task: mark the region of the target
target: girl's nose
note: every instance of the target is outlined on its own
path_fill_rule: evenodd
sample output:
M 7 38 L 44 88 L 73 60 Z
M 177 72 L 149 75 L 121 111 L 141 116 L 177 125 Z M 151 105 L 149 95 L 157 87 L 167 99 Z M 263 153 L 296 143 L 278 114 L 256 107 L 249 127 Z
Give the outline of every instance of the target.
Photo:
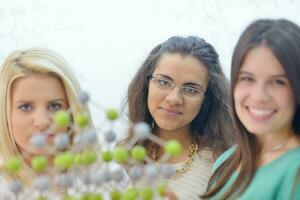
M 166 97 L 166 101 L 171 105 L 178 105 L 183 103 L 183 97 L 182 95 L 179 87 L 175 87 L 170 91 L 169 92 Z
M 251 92 L 252 98 L 253 99 L 257 102 L 260 103 L 264 103 L 269 101 L 270 99 L 270 98 L 267 87 L 263 84 L 257 84 L 256 87 L 255 86 Z
M 41 111 L 37 111 L 34 116 L 34 125 L 38 130 L 42 132 L 43 131 L 47 130 L 49 127 L 51 123 L 51 120 L 50 113 L 47 112 L 49 111 L 39 110 Z

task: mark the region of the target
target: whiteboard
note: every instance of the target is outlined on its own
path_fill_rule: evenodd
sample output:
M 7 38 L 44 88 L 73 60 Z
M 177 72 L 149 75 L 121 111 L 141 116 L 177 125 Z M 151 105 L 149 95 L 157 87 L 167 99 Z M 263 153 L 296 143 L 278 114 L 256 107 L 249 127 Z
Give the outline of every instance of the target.
M 34 46 L 46 47 L 58 52 L 69 62 L 81 83 L 83 88 L 89 92 L 94 101 L 106 108 L 112 107 L 119 108 L 126 95 L 126 90 L 129 82 L 151 49 L 156 45 L 174 34 L 183 36 L 196 35 L 204 38 L 213 45 L 219 53 L 221 62 L 226 75 L 229 76 L 231 55 L 236 41 L 247 24 L 258 18 L 286 18 L 300 24 L 300 1 L 294 0 L 169 0 L 78 0 L 0 0 L 0 63 L 12 51 L 16 49 L 22 49 Z M 97 116 L 97 110 L 92 107 L 92 112 Z

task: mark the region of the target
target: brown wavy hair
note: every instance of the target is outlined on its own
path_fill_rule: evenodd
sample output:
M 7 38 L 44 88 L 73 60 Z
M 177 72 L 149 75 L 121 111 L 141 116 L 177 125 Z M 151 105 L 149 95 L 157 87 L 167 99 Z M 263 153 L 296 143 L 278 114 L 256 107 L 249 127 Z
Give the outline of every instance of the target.
M 201 148 L 206 147 L 212 150 L 215 156 L 217 156 L 228 148 L 233 142 L 232 136 L 233 134 L 233 122 L 231 114 L 229 84 L 221 68 L 218 55 L 213 46 L 201 38 L 193 36 L 185 37 L 173 36 L 164 42 L 156 46 L 150 53 L 142 65 L 138 70 L 131 82 L 129 86 L 127 95 L 128 117 L 131 122 L 135 123 L 143 121 L 149 124 L 153 123 L 153 118 L 150 113 L 147 104 L 149 80 L 161 57 L 165 54 L 180 54 L 183 56 L 190 56 L 198 60 L 205 65 L 208 71 L 208 86 L 205 94 L 205 98 L 200 110 L 196 117 L 191 123 L 191 128 L 192 138 L 198 143 Z

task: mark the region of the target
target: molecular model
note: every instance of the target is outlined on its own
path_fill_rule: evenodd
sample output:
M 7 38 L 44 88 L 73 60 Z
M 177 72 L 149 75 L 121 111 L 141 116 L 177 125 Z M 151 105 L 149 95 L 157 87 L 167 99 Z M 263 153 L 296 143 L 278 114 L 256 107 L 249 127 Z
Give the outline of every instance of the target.
M 97 128 L 91 126 L 89 115 L 85 112 L 80 113 L 72 119 L 71 114 L 72 107 L 66 111 L 58 111 L 53 118 L 54 122 L 48 130 L 42 133 L 36 133 L 29 139 L 33 149 L 46 149 L 52 157 L 51 165 L 47 156 L 36 156 L 31 159 L 31 168 L 35 173 L 29 184 L 25 182 L 16 175 L 21 170 L 24 165 L 26 154 L 6 161 L 1 168 L 1 176 L 6 178 L 8 188 L 17 200 L 28 199 L 33 200 L 100 200 L 104 199 L 119 200 L 129 200 L 140 199 L 144 200 L 159 199 L 164 199 L 167 187 L 167 180 L 176 175 L 176 170 L 170 165 L 166 164 L 169 158 L 181 154 L 181 147 L 180 143 L 174 140 L 166 142 L 151 133 L 151 127 L 143 121 L 136 124 L 129 122 L 129 126 L 133 131 L 133 136 L 125 143 L 121 145 L 114 145 L 117 139 L 117 135 L 113 129 L 115 121 L 119 119 L 118 111 L 114 109 L 110 109 L 104 110 L 106 121 L 109 125 L 109 130 L 104 131 L 101 127 Z M 144 140 L 148 140 L 155 144 L 163 148 L 165 153 L 160 160 L 159 166 L 154 159 L 147 155 L 147 151 L 144 146 L 136 144 Z M 78 96 L 79 101 L 85 106 L 92 101 L 87 93 L 81 92 Z M 55 134 L 49 143 L 49 133 L 57 127 L 63 128 L 68 126 L 68 131 L 63 133 Z M 150 184 L 146 187 L 140 188 L 136 183 L 142 178 L 147 180 Z M 98 142 L 99 134 L 103 137 L 105 142 Z M 79 130 L 80 134 L 71 134 L 75 130 Z M 155 179 L 160 181 L 159 185 L 154 182 Z

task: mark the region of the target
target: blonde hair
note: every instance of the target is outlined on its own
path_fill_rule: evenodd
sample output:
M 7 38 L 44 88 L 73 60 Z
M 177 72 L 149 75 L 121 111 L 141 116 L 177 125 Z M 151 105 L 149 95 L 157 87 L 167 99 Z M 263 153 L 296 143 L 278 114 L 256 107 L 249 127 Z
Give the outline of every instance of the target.
M 86 107 L 77 100 L 77 93 L 81 90 L 79 84 L 66 61 L 58 54 L 50 50 L 42 48 L 31 48 L 24 51 L 14 51 L 4 61 L 0 70 L 0 142 L 0 150 L 3 161 L 17 157 L 21 157 L 21 153 L 18 148 L 12 136 L 10 121 L 11 99 L 11 89 L 13 82 L 19 78 L 33 74 L 51 75 L 60 79 L 64 87 L 69 105 L 72 109 L 72 116 L 76 116 L 80 112 L 84 110 L 87 111 Z M 34 174 L 30 167 L 24 161 L 22 169 L 17 175 L 17 177 L 27 182 Z

